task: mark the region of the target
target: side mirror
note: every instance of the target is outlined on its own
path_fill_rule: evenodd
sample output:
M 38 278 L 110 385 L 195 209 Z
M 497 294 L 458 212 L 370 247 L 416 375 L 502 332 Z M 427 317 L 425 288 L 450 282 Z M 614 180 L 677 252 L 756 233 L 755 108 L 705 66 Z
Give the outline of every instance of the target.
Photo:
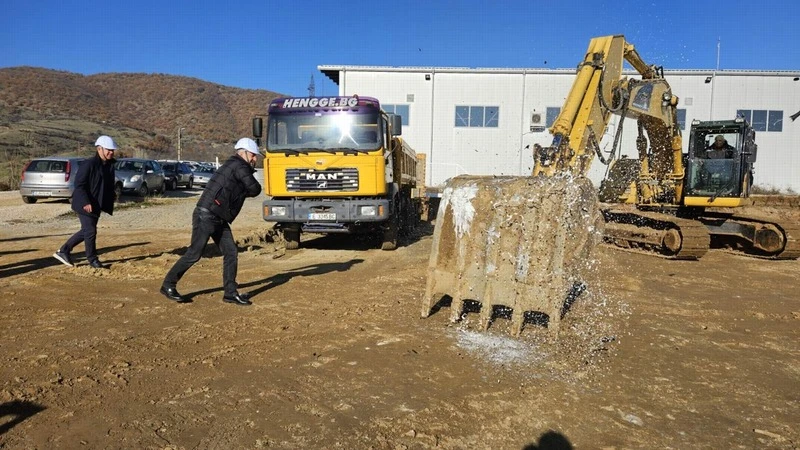
M 755 146 L 751 149 L 752 150 L 744 155 L 746 155 L 745 160 L 746 163 L 751 164 L 755 163 L 757 158 L 757 146 Z
M 263 129 L 263 119 L 260 117 L 256 117 L 252 119 L 252 133 L 255 138 L 260 138 L 262 137 Z
M 392 129 L 392 136 L 400 136 L 402 133 L 402 116 L 394 114 L 389 115 L 390 120 L 390 124 Z

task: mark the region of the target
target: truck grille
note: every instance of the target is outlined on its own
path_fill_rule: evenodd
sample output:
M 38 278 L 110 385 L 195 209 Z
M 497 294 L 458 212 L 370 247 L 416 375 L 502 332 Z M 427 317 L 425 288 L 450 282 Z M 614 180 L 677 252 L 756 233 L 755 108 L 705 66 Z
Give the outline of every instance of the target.
M 286 169 L 286 181 L 287 191 L 293 192 L 324 191 L 337 191 L 344 192 L 357 191 L 359 187 L 358 178 L 358 170 L 355 168 L 333 168 L 324 170 L 302 169 Z

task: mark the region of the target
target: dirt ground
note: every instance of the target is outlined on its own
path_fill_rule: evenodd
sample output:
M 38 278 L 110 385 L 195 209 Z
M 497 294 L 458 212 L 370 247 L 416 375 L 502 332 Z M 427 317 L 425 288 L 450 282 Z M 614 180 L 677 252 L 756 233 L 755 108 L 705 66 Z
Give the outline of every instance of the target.
M 699 261 L 671 261 L 601 246 L 596 249 L 588 286 L 561 323 L 560 339 L 553 343 L 546 329 L 529 323 L 520 338 L 509 337 L 508 320 L 498 319 L 488 332 L 478 332 L 474 313 L 453 325 L 446 305 L 426 319 L 419 318 L 431 242 L 430 224 L 394 252 L 380 252 L 372 242 L 338 236 L 304 237 L 303 249 L 287 253 L 260 217 L 260 198 L 249 200 L 232 230 L 241 244 L 238 279 L 242 290 L 253 294 L 254 306 L 240 307 L 221 302 L 221 256 L 210 250 L 177 287 L 194 302 L 175 305 L 158 293 L 163 275 L 189 244 L 190 216 L 196 193 L 186 193 L 146 207 L 129 201 L 113 215 L 101 218 L 97 248 L 110 270 L 89 269 L 78 246 L 78 267 L 68 269 L 50 256 L 79 227 L 66 202 L 48 201 L 24 206 L 17 192 L 0 193 L 0 445 L 9 449 L 90 448 L 206 449 L 259 448 L 304 449 L 451 449 L 798 448 L 800 435 L 800 261 L 762 261 L 713 250 Z

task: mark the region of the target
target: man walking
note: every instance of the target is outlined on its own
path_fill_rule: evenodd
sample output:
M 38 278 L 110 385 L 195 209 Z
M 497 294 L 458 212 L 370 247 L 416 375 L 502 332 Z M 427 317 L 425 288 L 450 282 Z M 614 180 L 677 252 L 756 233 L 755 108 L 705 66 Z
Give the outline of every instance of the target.
M 104 135 L 95 140 L 96 155 L 81 162 L 76 177 L 74 191 L 71 204 L 80 221 L 81 229 L 68 239 L 52 256 L 62 263 L 73 268 L 74 264 L 71 255 L 72 249 L 80 243 L 84 242 L 87 261 L 92 268 L 101 269 L 107 268 L 99 261 L 96 250 L 96 244 L 97 224 L 102 210 L 112 216 L 115 198 L 114 186 L 115 178 L 114 160 L 113 156 L 117 146 L 111 137 Z
M 236 280 L 238 265 L 238 251 L 231 232 L 230 225 L 240 212 L 246 197 L 256 197 L 261 191 L 261 186 L 253 175 L 255 163 L 260 153 L 256 144 L 252 139 L 242 138 L 235 145 L 236 153 L 232 156 L 216 171 L 207 184 L 194 210 L 192 217 L 192 234 L 189 248 L 165 276 L 160 291 L 168 299 L 181 303 L 191 301 L 179 293 L 176 288 L 177 283 L 192 266 L 198 261 L 209 238 L 213 239 L 223 255 L 223 301 L 244 306 L 252 304 L 247 294 L 238 292 Z

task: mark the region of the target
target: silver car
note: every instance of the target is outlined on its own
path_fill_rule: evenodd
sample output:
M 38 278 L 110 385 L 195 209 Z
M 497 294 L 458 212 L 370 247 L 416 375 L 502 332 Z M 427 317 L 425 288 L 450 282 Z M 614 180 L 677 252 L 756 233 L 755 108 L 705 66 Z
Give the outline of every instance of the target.
M 164 173 L 160 164 L 155 160 L 135 158 L 125 158 L 117 160 L 115 165 L 116 179 L 115 188 L 118 197 L 123 193 L 134 193 L 140 196 L 144 197 L 154 192 L 164 193 L 166 188 Z
M 35 159 L 26 164 L 22 172 L 20 184 L 20 193 L 24 202 L 29 204 L 34 203 L 41 198 L 71 198 L 74 191 L 74 185 L 79 165 L 84 159 L 79 157 L 49 157 Z
M 194 184 L 201 186 L 206 186 L 211 177 L 215 173 L 215 169 L 213 167 L 209 166 L 198 165 L 193 171 L 194 180 Z

